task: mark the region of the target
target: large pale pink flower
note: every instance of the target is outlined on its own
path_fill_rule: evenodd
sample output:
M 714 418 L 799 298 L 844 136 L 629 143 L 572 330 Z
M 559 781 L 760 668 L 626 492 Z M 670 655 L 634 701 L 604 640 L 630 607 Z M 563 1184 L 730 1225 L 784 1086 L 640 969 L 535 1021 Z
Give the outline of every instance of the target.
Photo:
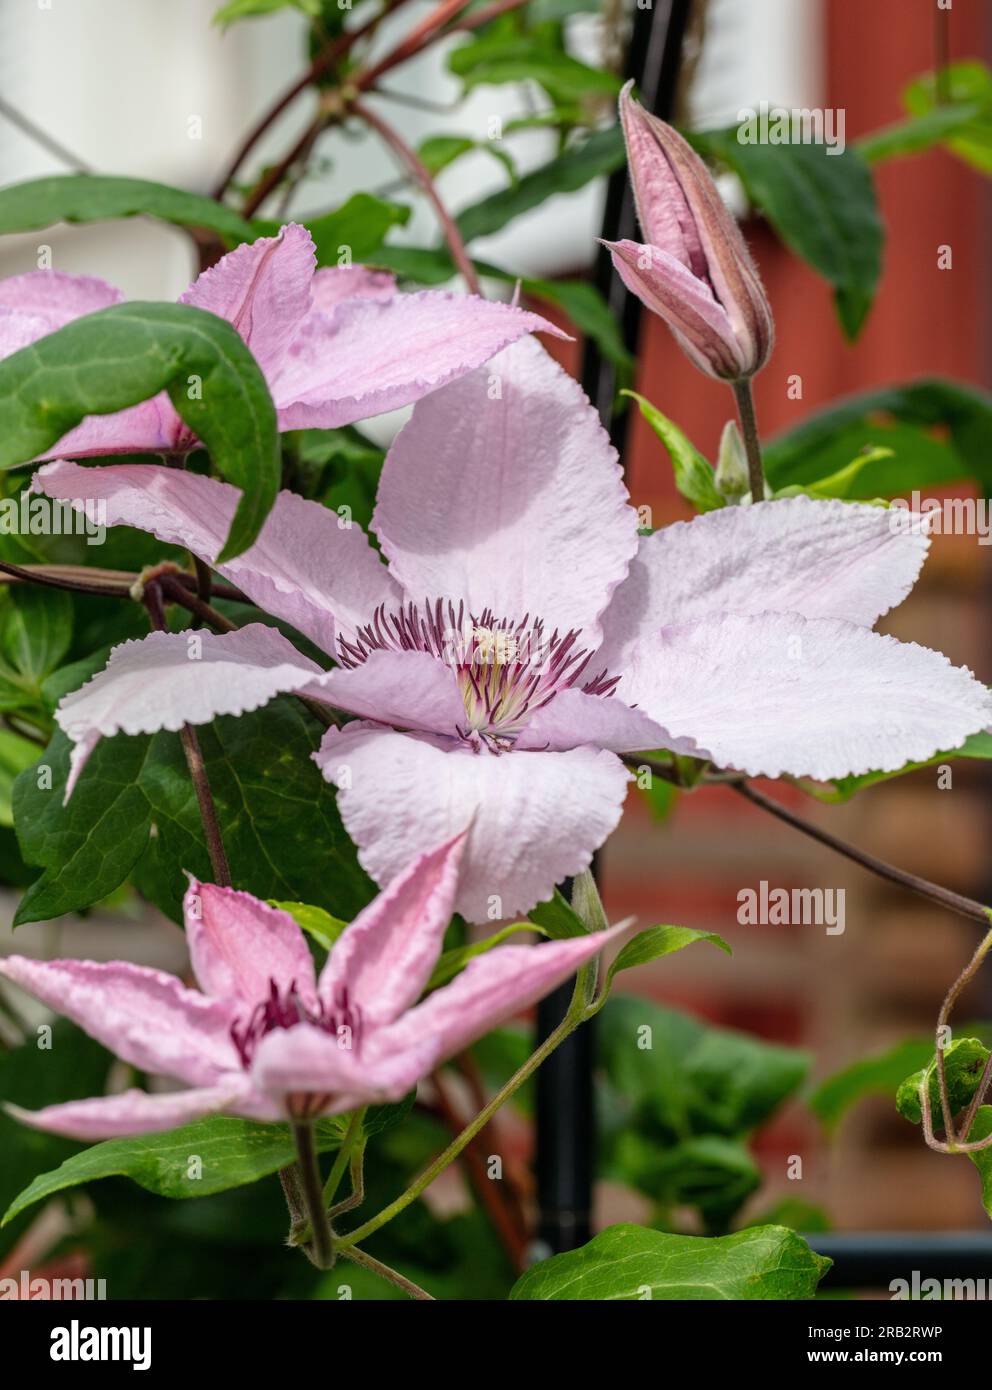
M 918 528 L 895 527 L 886 508 L 801 497 L 716 511 L 641 538 L 610 442 L 581 389 L 530 339 L 419 403 L 386 458 L 374 521 L 385 560 L 329 510 L 284 492 L 251 550 L 219 568 L 263 608 L 288 621 L 336 658 L 338 667 L 323 673 L 277 632 L 256 623 L 228 636 L 161 634 L 117 647 L 106 670 L 63 701 L 56 718 L 76 744 L 75 774 L 100 736 L 171 728 L 262 705 L 280 691 L 305 691 L 361 718 L 327 734 L 317 759 L 338 790 L 341 814 L 369 873 L 387 883 L 425 842 L 437 843 L 471 823 L 456 907 L 472 921 L 524 912 L 587 864 L 619 820 L 629 775 L 619 755 L 657 747 L 690 752 L 753 775 L 805 775 L 822 779 L 902 765 L 957 746 L 990 721 L 990 695 L 971 675 L 936 652 L 872 632 L 872 624 L 911 590 L 930 542 Z M 222 483 L 151 466 L 85 468 L 60 462 L 41 469 L 35 485 L 53 497 L 106 502 L 108 522 L 142 527 L 211 561 L 225 538 L 238 493 Z
M 268 381 L 281 429 L 338 427 L 410 403 L 488 360 L 500 349 L 534 330 L 565 336 L 538 315 L 477 297 L 431 291 L 397 294 L 393 276 L 359 267 L 315 269 L 314 245 L 307 229 L 290 223 L 273 236 L 240 246 L 199 276 L 179 300 L 228 319 L 246 341 Z M 43 269 L 0 281 L 0 359 L 76 319 L 122 301 L 121 292 L 99 279 Z M 164 394 L 115 414 L 90 416 L 49 450 L 43 457 L 188 452 L 197 441 Z
M 18 1119 L 36 1127 L 88 1141 L 165 1130 L 217 1112 L 270 1122 L 333 1115 L 365 1104 L 397 1101 L 440 1063 L 540 998 L 600 952 L 624 927 L 535 946 L 499 946 L 475 957 L 455 979 L 421 999 L 438 958 L 453 908 L 464 834 L 437 848 L 418 857 L 343 931 L 318 978 L 304 936 L 291 916 L 241 892 L 193 881 L 184 901 L 188 945 L 199 990 L 187 988 L 173 975 L 124 962 L 36 961 L 14 955 L 0 962 L 0 973 L 72 1020 L 138 1070 L 184 1082 L 188 1089 L 149 1093 L 141 1090 L 55 1105 L 33 1112 L 7 1107 Z

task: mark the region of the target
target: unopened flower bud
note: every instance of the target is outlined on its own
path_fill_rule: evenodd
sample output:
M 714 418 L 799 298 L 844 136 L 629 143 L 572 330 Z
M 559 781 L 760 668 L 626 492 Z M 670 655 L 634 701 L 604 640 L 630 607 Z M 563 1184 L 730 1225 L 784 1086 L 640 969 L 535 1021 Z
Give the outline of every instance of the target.
M 620 111 L 636 205 L 645 245 L 632 241 L 607 242 L 616 269 L 630 291 L 668 323 L 685 352 L 706 374 L 732 382 L 753 376 L 768 360 L 773 342 L 773 319 L 758 274 L 735 220 L 723 202 L 706 165 L 674 129 L 645 110 L 631 97 L 629 83 L 620 95 Z

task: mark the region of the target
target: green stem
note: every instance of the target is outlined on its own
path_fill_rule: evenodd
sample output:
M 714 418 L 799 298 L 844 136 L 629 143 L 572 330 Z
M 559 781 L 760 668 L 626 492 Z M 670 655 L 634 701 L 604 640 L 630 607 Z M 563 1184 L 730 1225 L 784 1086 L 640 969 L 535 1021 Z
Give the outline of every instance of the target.
M 587 1016 L 586 998 L 589 975 L 597 972 L 597 960 L 588 963 L 579 971 L 570 1006 L 563 1020 L 451 1143 L 405 1191 L 384 1209 L 361 1226 L 335 1240 L 335 1248 L 344 1255 L 396 1216 L 417 1199 L 458 1156 L 503 1105 Z
M 760 440 L 758 432 L 750 379 L 746 378 L 732 383 L 741 425 L 741 431 L 747 459 L 752 503 L 763 501 L 765 494 L 765 484 L 762 463 Z
M 299 1193 L 305 1209 L 310 1229 L 310 1241 L 304 1248 L 308 1256 L 318 1269 L 330 1269 L 334 1261 L 333 1240 L 324 1204 L 319 1165 L 314 1138 L 313 1125 L 309 1122 L 294 1122 L 292 1128 L 298 1156 L 299 1180 Z
M 323 1190 L 324 1207 L 333 1204 L 342 1178 L 348 1166 L 350 1155 L 357 1139 L 361 1136 L 363 1120 L 367 1107 L 361 1107 L 352 1112 L 340 1149 L 337 1154 L 328 1179 Z

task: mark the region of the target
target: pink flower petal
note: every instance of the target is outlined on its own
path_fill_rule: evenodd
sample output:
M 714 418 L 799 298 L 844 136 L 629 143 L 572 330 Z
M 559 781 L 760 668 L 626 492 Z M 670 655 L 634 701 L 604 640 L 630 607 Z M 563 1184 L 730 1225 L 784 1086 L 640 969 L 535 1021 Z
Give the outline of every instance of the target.
M 154 1094 L 132 1088 L 120 1094 L 53 1105 L 37 1111 L 30 1111 L 11 1105 L 4 1107 L 13 1118 L 32 1127 L 83 1141 L 93 1141 L 166 1131 L 207 1116 L 231 1110 L 249 1088 L 245 1079 L 232 1075 L 228 1080 L 213 1087 Z
M 38 456 L 40 460 L 70 457 L 79 458 L 118 454 L 149 453 L 168 453 L 176 448 L 185 426 L 165 393 L 113 414 L 88 416 L 48 449 Z
M 322 267 L 316 271 L 312 284 L 312 301 L 314 310 L 328 314 L 343 300 L 355 298 L 368 298 L 378 300 L 391 299 L 396 293 L 396 277 L 389 272 L 372 270 L 360 265 L 343 267 Z
M 311 284 L 315 263 L 313 241 L 308 231 L 297 223 L 283 226 L 277 235 L 238 246 L 201 275 L 178 300 L 209 311 L 229 321 L 244 338 L 265 375 L 269 378 L 279 367 L 311 304 Z
M 407 651 L 372 651 L 362 664 L 352 669 L 335 669 L 321 676 L 312 686 L 315 695 L 340 709 L 396 727 L 455 735 L 466 723 L 466 708 L 453 671 L 443 662 L 425 652 Z
M 251 1080 L 258 1090 L 280 1098 L 292 1095 L 310 1096 L 310 1105 L 321 1102 L 311 1113 L 329 1114 L 340 1113 L 362 1104 L 398 1101 L 425 1075 L 433 1069 L 439 1052 L 438 1039 L 427 1039 L 409 1047 L 384 1053 L 377 1047 L 369 1058 L 364 1055 L 361 1034 L 344 1045 L 344 1037 L 303 1024 L 289 1030 L 273 1032 L 263 1038 L 253 1058 Z
M 927 536 L 898 524 L 903 514 L 881 507 L 799 496 L 747 506 L 730 507 L 670 525 L 643 539 L 626 581 L 618 588 L 603 620 L 604 644 L 594 661 L 614 673 L 622 671 L 642 642 L 651 640 L 662 626 L 684 623 L 723 612 L 793 611 L 809 618 L 829 617 L 869 626 L 907 596 L 917 578 L 930 544 Z
M 359 526 L 344 523 L 333 511 L 289 492 L 281 492 L 254 546 L 218 570 L 266 611 L 290 623 L 326 651 L 333 653 L 337 631 L 349 636 L 371 619 L 377 605 L 395 607 L 401 594 Z M 153 465 L 116 465 L 95 469 L 59 462 L 38 470 L 32 487 L 48 496 L 69 499 L 78 510 L 91 500 L 106 504 L 106 525 L 132 525 L 150 532 L 164 542 L 184 546 L 211 564 L 224 544 L 240 493 L 230 485 L 198 475 Z
M 294 990 L 307 1007 L 315 1007 L 317 998 L 312 957 L 300 927 L 287 912 L 269 906 L 248 893 L 192 880 L 185 896 L 183 906 L 189 952 L 196 979 L 206 995 L 242 1003 L 249 1013 L 268 997 L 273 982 L 282 996 Z
M 0 315 L 0 323 L 12 328 L 18 315 L 33 321 L 38 330 L 29 341 L 52 332 L 78 317 L 104 309 L 123 300 L 120 291 L 96 277 L 71 275 L 53 270 L 38 270 L 0 280 L 0 310 L 6 311 L 9 318 Z M 0 358 L 15 350 L 6 346 L 2 328 L 0 328 Z
M 465 602 L 469 613 L 478 617 L 488 606 L 498 618 L 544 620 L 546 635 L 582 628 L 581 647 L 598 646 L 598 619 L 637 550 L 636 514 L 630 507 L 615 454 L 595 412 L 579 386 L 533 341 L 516 344 L 482 369 L 420 402 L 386 458 L 373 522 L 394 576 L 414 601 L 441 598 Z
M 315 758 L 329 780 L 338 784 L 338 806 L 365 868 L 381 885 L 391 882 L 427 843 L 442 843 L 471 823 L 454 908 L 473 923 L 525 913 L 538 901 L 550 897 L 556 882 L 585 868 L 619 820 L 629 776 L 614 754 L 585 747 L 566 752 L 473 752 L 469 745 L 395 732 L 355 722 L 342 730 L 330 730 Z
M 727 312 L 715 297 L 708 281 L 696 278 L 681 261 L 657 246 L 623 240 L 603 243 L 610 250 L 614 266 L 627 288 L 643 302 L 648 309 L 662 317 L 671 327 L 683 348 L 701 370 L 724 378 L 733 379 L 747 373 L 752 345 L 739 343 Z
M 330 1008 L 346 991 L 349 1004 L 358 1007 L 364 1024 L 390 1023 L 420 997 L 441 952 L 444 935 L 451 918 L 465 836 L 461 833 L 438 848 L 419 856 L 361 912 L 336 942 L 319 981 L 320 996 Z
M 615 937 L 629 929 L 629 922 L 598 933 L 532 946 L 502 946 L 474 958 L 452 982 L 433 992 L 427 999 L 377 1036 L 377 1045 L 386 1055 L 427 1038 L 439 1040 L 439 1061 L 456 1054 L 472 1042 L 523 1011 L 573 975 L 579 967 L 602 951 Z
M 175 633 L 155 632 L 140 640 L 130 640 L 114 648 L 105 669 L 60 702 L 55 719 L 76 746 L 65 795 L 68 800 L 87 758 L 102 735 L 151 733 L 163 729 L 177 732 L 184 723 L 202 724 L 221 714 L 240 714 L 261 707 L 278 694 L 303 689 L 319 668 L 298 652 L 277 630 L 255 622 L 225 635 L 204 631 Z
M 480 366 L 509 344 L 536 330 L 567 337 L 540 316 L 495 301 L 425 290 L 381 301 L 367 297 L 342 301 L 332 314 L 312 314 L 303 326 L 276 376 L 270 382 L 282 429 L 339 427 L 410 403 Z
M 515 745 L 518 750 L 567 749 L 588 745 L 621 753 L 666 747 L 690 755 L 695 752 L 692 739 L 678 739 L 639 709 L 632 709 L 618 696 L 594 696 L 577 689 L 568 689 L 559 693 L 532 717 Z
M 954 667 L 942 654 L 837 620 L 774 612 L 753 616 L 723 614 L 662 631 L 652 643 L 643 642 L 618 690 L 676 734 L 693 738 L 718 766 L 776 778 L 785 774 L 826 780 L 876 770 L 890 771 L 960 745 L 968 735 L 985 727 L 992 717 L 992 697 L 967 669 Z
M 0 975 L 14 981 L 52 1009 L 70 1019 L 99 1042 L 140 1070 L 179 1079 L 194 1085 L 211 1085 L 230 1071 L 240 1069 L 240 1062 L 229 1033 L 233 1014 L 226 1004 L 185 988 L 174 975 L 121 961 L 102 963 L 72 960 L 43 962 L 12 955 L 0 961 Z

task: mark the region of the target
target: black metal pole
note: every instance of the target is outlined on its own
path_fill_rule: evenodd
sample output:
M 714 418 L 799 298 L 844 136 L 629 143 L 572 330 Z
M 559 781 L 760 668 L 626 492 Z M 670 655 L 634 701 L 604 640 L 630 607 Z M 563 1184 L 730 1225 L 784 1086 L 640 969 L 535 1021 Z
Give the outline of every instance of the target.
M 595 1120 L 593 1096 L 594 1029 L 587 1023 L 562 1044 L 538 1071 L 535 1162 L 539 1211 L 538 1251 L 540 1257 L 578 1247 L 590 1239 L 592 1192 L 595 1158 Z M 684 34 L 692 0 L 657 0 L 655 7 L 636 8 L 624 75 L 635 80 L 645 106 L 664 118 L 672 114 Z M 621 456 L 626 438 L 628 412 L 615 412 L 616 382 L 615 370 L 591 340 L 585 342 L 581 380 Z M 600 247 L 594 279 L 621 324 L 624 340 L 631 353 L 636 353 L 641 303 L 628 293 L 613 269 L 609 253 Z M 609 180 L 602 233 L 610 241 L 636 235 L 635 213 L 625 166 L 614 173 Z M 538 1004 L 537 1040 L 545 1039 L 563 1019 L 574 987 L 569 982 Z

